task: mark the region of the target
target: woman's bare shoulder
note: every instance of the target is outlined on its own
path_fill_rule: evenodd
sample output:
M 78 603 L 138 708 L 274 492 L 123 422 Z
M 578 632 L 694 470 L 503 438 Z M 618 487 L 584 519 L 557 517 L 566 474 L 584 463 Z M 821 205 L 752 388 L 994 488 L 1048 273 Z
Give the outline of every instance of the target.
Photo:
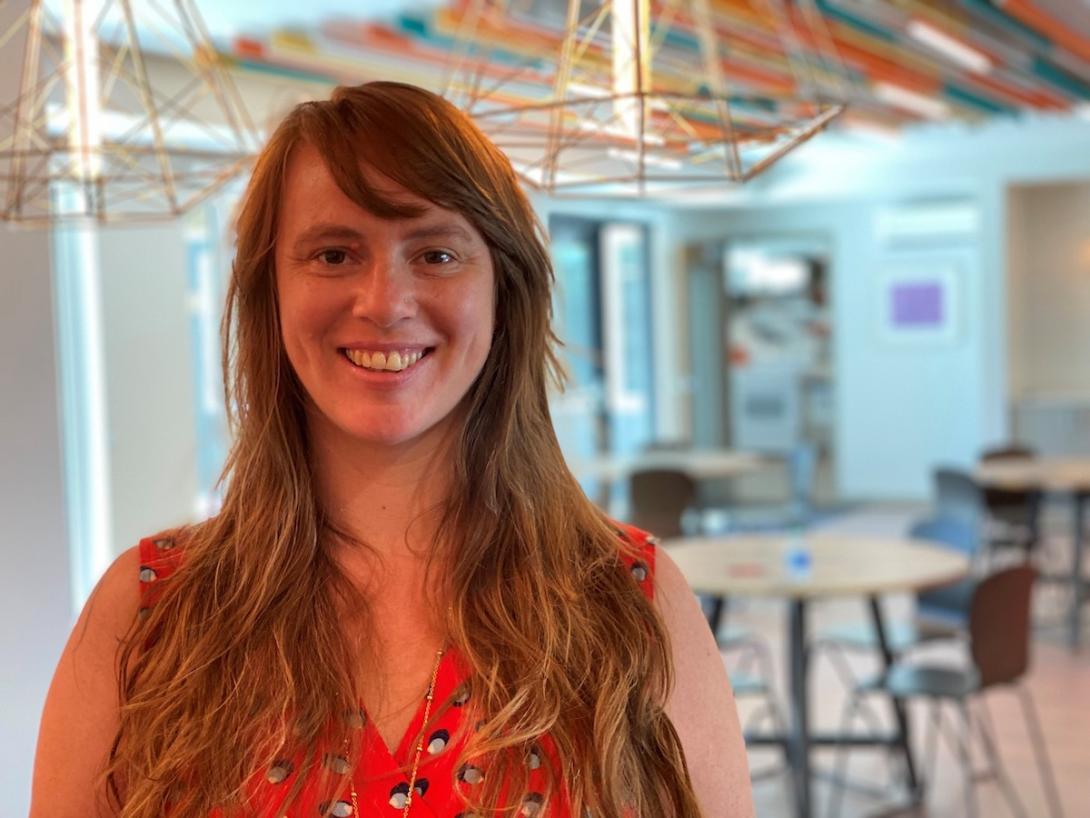
M 664 708 L 680 738 L 695 790 L 706 818 L 739 818 L 753 815 L 752 798 L 743 738 L 733 697 L 725 667 L 714 638 L 695 595 L 667 549 L 660 549 L 656 559 L 655 603 L 662 615 L 671 644 L 675 673 L 675 685 Z
M 106 571 L 85 604 L 59 660 L 47 697 L 40 726 L 32 787 L 31 818 L 42 816 L 84 816 L 101 814 L 103 790 L 99 780 L 118 726 L 119 682 L 117 663 L 118 650 L 138 611 L 140 604 L 140 546 L 134 546 L 121 554 Z

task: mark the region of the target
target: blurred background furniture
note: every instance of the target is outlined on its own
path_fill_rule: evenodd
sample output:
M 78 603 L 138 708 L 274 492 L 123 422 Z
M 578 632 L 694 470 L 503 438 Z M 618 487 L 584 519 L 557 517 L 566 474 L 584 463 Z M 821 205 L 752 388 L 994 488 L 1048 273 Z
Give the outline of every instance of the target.
M 1042 495 L 1062 497 L 1070 501 L 1072 506 L 1072 523 L 1071 532 L 1072 550 L 1071 567 L 1067 580 L 1071 589 L 1071 602 L 1068 615 L 1068 642 L 1073 651 L 1081 645 L 1083 607 L 1088 599 L 1087 590 L 1088 584 L 1083 574 L 1087 501 L 1090 497 L 1090 457 L 1048 457 L 1030 458 L 999 458 L 981 461 L 973 476 L 978 485 L 985 488 L 1009 491 L 1035 491 Z
M 723 618 L 726 601 L 723 595 L 700 595 L 700 601 L 720 650 L 735 654 L 737 658 L 736 668 L 729 674 L 735 697 L 757 697 L 763 700 L 761 715 L 771 720 L 774 730 L 786 730 L 786 718 L 771 686 L 773 667 L 771 652 L 766 642 L 751 631 L 724 625 Z M 689 515 L 696 499 L 696 481 L 686 473 L 673 469 L 639 469 L 630 476 L 631 505 L 630 520 L 633 524 L 662 538 L 680 538 L 691 532 L 693 517 Z M 772 768 L 753 772 L 754 777 L 763 777 L 778 770 Z
M 941 705 L 947 701 L 956 707 L 963 731 L 955 747 L 963 765 L 966 817 L 977 816 L 975 782 L 982 777 L 996 778 L 1014 815 L 1028 815 L 998 755 L 993 728 L 982 694 L 999 686 L 1012 686 L 1018 695 L 1052 818 L 1062 817 L 1062 808 L 1036 710 L 1029 692 L 1020 684 L 1030 667 L 1030 604 L 1035 572 L 1029 564 L 1003 569 L 975 583 L 969 599 L 967 624 L 971 662 L 961 668 L 941 664 L 898 661 L 876 676 L 859 685 L 846 703 L 840 733 L 847 737 L 864 696 L 880 693 L 899 701 L 915 698 L 930 699 L 930 726 L 924 770 L 924 783 L 933 781 L 938 737 L 943 725 Z M 973 770 L 970 750 L 974 725 L 978 731 L 990 767 L 983 775 Z M 834 782 L 844 781 L 847 771 L 846 740 L 838 749 Z M 828 816 L 839 816 L 843 785 L 833 787 Z M 982 715 L 974 718 L 968 704 L 975 699 L 979 701 Z
M 696 592 L 725 596 L 757 596 L 783 598 L 788 601 L 787 642 L 789 646 L 788 689 L 792 718 L 785 734 L 747 734 L 747 746 L 784 746 L 792 771 L 795 816 L 802 818 L 813 816 L 810 752 L 811 746 L 833 744 L 845 737 L 812 734 L 807 697 L 809 671 L 807 620 L 808 604 L 815 599 L 850 596 L 867 596 L 883 663 L 891 665 L 894 657 L 889 645 L 878 595 L 891 592 L 913 591 L 957 581 L 968 572 L 969 561 L 961 554 L 901 539 L 857 537 L 804 537 L 753 534 L 711 537 L 688 537 L 665 541 L 663 545 Z M 892 733 L 847 739 L 896 749 L 904 759 L 908 784 L 914 792 L 917 782 L 909 742 L 908 721 L 902 704 L 892 701 L 897 726 Z M 792 555 L 801 552 L 809 556 L 804 565 Z
M 662 538 L 676 537 L 688 533 L 685 521 L 689 512 L 693 511 L 697 495 L 696 482 L 688 473 L 672 468 L 640 468 L 633 472 L 630 479 L 630 494 L 631 510 L 629 517 L 631 523 Z
M 887 629 L 887 643 L 892 654 L 899 657 L 913 647 L 940 639 L 960 639 L 964 633 L 968 619 L 971 596 L 975 587 L 975 580 L 970 576 L 941 586 L 917 591 L 913 619 L 894 621 Z M 824 655 L 829 658 L 842 682 L 851 690 L 859 683 L 843 653 L 850 651 L 874 652 L 880 650 L 879 640 L 871 621 L 862 620 L 828 628 L 815 639 L 811 647 L 811 659 Z M 981 549 L 979 529 L 967 520 L 956 516 L 938 516 L 921 519 L 912 525 L 908 533 L 909 540 L 940 548 L 965 557 L 973 565 Z
M 782 461 L 775 457 L 753 452 L 720 448 L 689 448 L 680 441 L 674 441 L 667 447 L 651 446 L 636 454 L 599 454 L 593 457 L 584 457 L 568 461 L 572 472 L 581 481 L 594 481 L 597 487 L 596 501 L 600 507 L 619 516 L 627 516 L 614 502 L 618 495 L 617 488 L 639 471 L 658 470 L 672 470 L 686 473 L 699 485 L 704 482 L 727 479 L 776 469 Z
M 981 488 L 985 514 L 986 537 L 989 548 L 994 552 L 1010 551 L 1021 552 L 1019 556 L 1023 559 L 1037 549 L 1039 541 L 1042 492 L 1038 486 L 1009 487 L 985 484 Z M 980 463 L 1015 463 L 1031 461 L 1036 457 L 1035 451 L 1025 446 L 1013 444 L 990 449 L 982 452 Z
M 732 502 L 726 507 L 705 509 L 704 519 L 710 521 L 705 527 L 706 532 L 712 534 L 769 531 L 781 531 L 806 528 L 814 518 L 814 499 L 818 462 L 818 450 L 814 444 L 806 441 L 799 441 L 788 452 L 786 458 L 786 495 L 782 500 L 772 503 Z

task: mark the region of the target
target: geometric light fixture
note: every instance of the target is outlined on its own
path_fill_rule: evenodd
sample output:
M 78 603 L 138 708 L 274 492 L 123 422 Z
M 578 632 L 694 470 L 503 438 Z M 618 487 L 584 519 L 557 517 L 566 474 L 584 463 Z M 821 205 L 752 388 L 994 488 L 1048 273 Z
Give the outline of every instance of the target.
M 39 224 L 74 218 L 92 218 L 102 223 L 175 217 L 220 187 L 248 165 L 260 141 L 238 93 L 210 41 L 191 0 L 61 0 L 57 9 L 40 0 L 0 0 L 0 64 L 21 66 L 14 99 L 0 99 L 0 220 Z
M 812 0 L 599 0 L 567 0 L 563 16 L 556 13 L 557 4 L 536 0 L 465 0 L 444 19 L 456 41 L 444 94 L 471 116 L 507 154 L 527 185 L 554 195 L 649 195 L 693 188 L 724 187 L 753 178 L 829 124 L 847 106 L 845 74 L 823 17 Z

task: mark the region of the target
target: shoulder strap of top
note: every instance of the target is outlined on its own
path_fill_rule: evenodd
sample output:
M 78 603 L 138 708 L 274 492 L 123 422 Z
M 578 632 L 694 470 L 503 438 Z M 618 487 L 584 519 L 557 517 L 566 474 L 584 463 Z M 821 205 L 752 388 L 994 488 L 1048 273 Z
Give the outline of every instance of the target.
M 624 549 L 620 552 L 622 560 L 648 599 L 654 599 L 654 575 L 656 547 L 659 541 L 647 532 L 629 524 L 615 523 L 620 537 L 636 549 Z
M 175 537 L 167 533 L 141 539 L 139 546 L 140 561 L 139 578 L 143 608 L 149 607 L 157 601 L 160 591 L 160 582 L 172 574 L 181 562 L 182 552 Z

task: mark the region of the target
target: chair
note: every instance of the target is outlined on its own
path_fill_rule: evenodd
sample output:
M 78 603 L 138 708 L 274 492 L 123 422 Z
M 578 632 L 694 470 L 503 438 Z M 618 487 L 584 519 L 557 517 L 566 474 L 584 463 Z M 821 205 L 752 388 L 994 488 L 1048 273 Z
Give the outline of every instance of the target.
M 1039 521 L 1043 495 L 1039 490 L 984 487 L 981 492 L 986 515 L 986 529 L 989 546 L 995 550 L 1016 549 L 1028 554 L 1035 550 L 1039 542 Z M 1032 459 L 1037 454 L 1031 449 L 1017 444 L 986 450 L 981 456 L 981 462 L 1012 461 Z
M 865 695 L 881 692 L 895 699 L 928 698 L 931 702 L 924 781 L 933 779 L 939 733 L 943 726 L 941 703 L 950 702 L 956 706 L 964 731 L 955 746 L 963 767 L 966 813 L 967 818 L 976 818 L 975 781 L 981 777 L 996 778 L 1014 814 L 1025 817 L 1026 810 L 1000 760 L 989 716 L 973 718 L 969 701 L 990 689 L 1006 685 L 1015 685 L 1052 817 L 1062 816 L 1062 809 L 1033 701 L 1020 683 L 1030 666 L 1030 601 L 1036 571 L 1026 563 L 994 573 L 976 584 L 970 599 L 968 626 L 971 663 L 962 667 L 897 661 L 887 672 L 858 686 L 845 706 L 840 735 L 846 735 Z M 984 777 L 973 772 L 969 747 L 975 725 L 990 767 Z M 838 743 L 834 780 L 843 780 L 847 762 L 845 742 Z M 839 815 L 843 786 L 835 786 L 831 794 L 829 816 Z M 982 712 L 988 712 L 981 698 Z
M 631 477 L 630 486 L 631 508 L 631 522 L 638 527 L 664 538 L 681 536 L 686 533 L 684 522 L 685 512 L 693 506 L 696 496 L 696 483 L 686 472 L 673 469 L 645 469 L 635 471 Z
M 888 645 L 894 655 L 901 655 L 912 648 L 929 641 L 961 638 L 967 625 L 970 600 L 976 583 L 971 579 L 966 579 L 949 585 L 917 594 L 914 621 L 893 623 L 887 630 Z M 878 649 L 877 635 L 870 622 L 861 622 L 828 629 L 816 638 L 811 647 L 812 654 L 825 650 L 842 682 L 850 688 L 858 683 L 842 653 L 847 650 L 874 651 Z M 957 516 L 940 516 L 919 520 L 910 527 L 909 534 L 910 539 L 925 540 L 944 548 L 965 554 L 971 558 L 977 554 L 981 545 L 978 529 L 970 521 Z
M 947 466 L 940 466 L 933 470 L 932 479 L 934 490 L 935 516 L 960 518 L 974 525 L 981 525 L 985 510 L 982 490 L 971 474 L 961 469 Z

